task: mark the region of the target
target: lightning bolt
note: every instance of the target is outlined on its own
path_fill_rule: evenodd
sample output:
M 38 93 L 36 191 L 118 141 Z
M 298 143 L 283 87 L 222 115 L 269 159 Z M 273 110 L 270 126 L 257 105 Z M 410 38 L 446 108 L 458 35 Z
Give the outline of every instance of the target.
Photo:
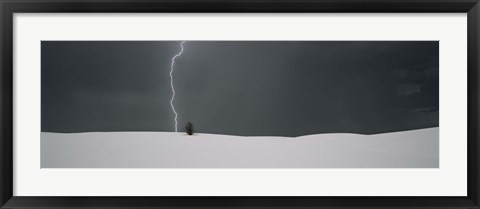
M 171 60 L 170 81 L 172 92 L 172 96 L 170 102 L 171 107 L 173 112 L 175 116 L 174 118 L 175 132 L 177 132 L 177 117 L 178 115 L 175 109 L 174 104 L 175 94 L 176 94 L 173 81 L 173 76 L 174 66 L 176 58 L 182 55 L 184 48 L 183 46 L 186 41 L 182 41 L 180 44 L 181 49 L 180 52 L 175 55 Z

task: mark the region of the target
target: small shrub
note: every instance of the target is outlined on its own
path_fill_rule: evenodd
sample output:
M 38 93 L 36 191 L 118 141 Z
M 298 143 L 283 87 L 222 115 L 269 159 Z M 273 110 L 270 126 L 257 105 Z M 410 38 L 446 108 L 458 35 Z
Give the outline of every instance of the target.
M 192 123 L 191 122 L 187 122 L 187 124 L 186 124 L 184 129 L 187 134 L 189 135 L 193 135 L 194 131 L 194 127 Z

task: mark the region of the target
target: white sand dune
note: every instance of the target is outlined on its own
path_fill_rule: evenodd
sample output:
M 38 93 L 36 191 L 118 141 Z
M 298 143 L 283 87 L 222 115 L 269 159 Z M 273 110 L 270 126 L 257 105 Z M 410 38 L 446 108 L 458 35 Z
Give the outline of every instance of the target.
M 416 130 L 373 135 L 345 134 L 325 134 L 309 135 L 295 138 L 285 137 L 249 137 L 209 134 L 197 134 L 193 136 L 189 136 L 183 133 L 163 132 L 97 132 L 66 134 L 41 132 L 41 168 L 48 168 L 439 168 L 439 128 L 429 128 Z

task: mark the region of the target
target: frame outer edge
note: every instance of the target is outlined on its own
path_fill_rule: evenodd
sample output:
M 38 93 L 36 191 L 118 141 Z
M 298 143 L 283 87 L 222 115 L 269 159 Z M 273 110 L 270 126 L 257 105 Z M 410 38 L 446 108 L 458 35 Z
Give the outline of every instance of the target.
M 479 192 L 480 186 L 479 157 L 480 145 L 479 141 L 480 131 L 478 122 L 480 117 L 479 104 L 479 99 L 480 87 L 479 83 L 480 79 L 480 68 L 479 64 L 480 56 L 480 43 L 479 39 L 480 31 L 480 3 L 479 1 L 472 7 L 468 13 L 468 38 L 467 36 L 468 44 L 468 79 L 469 85 L 468 89 L 469 99 L 469 105 L 468 110 L 469 114 L 468 127 L 469 131 L 468 132 L 468 157 L 467 161 L 468 167 L 468 174 L 467 178 L 468 182 L 468 186 L 467 190 L 469 199 L 479 208 L 479 204 L 480 196 Z
M 3 122 L 1 122 L 2 119 L 3 121 L 3 86 L 0 84 L 0 137 L 2 137 L 0 143 L 0 163 L 2 163 L 0 166 L 0 207 L 4 205 L 6 202 L 4 199 L 4 192 L 2 189 L 4 185 L 3 174 L 4 173 L 3 162 L 4 157 L 2 155 L 4 147 L 1 143 L 3 143 Z M 3 0 L 0 0 L 0 16 L 2 17 L 2 21 L 0 24 L 0 70 L 1 68 L 0 77 L 0 82 L 3 78 L 2 73 L 4 68 L 3 67 L 3 42 L 4 24 L 3 19 L 4 12 L 3 8 L 4 8 L 3 4 L 4 4 Z
M 0 130 L 0 167 L 0 208 L 16 208 L 16 204 L 5 205 L 9 200 L 13 200 L 17 198 L 12 198 L 13 194 L 13 131 L 13 89 L 12 84 L 13 78 L 12 74 L 13 68 L 13 8 L 16 8 L 14 2 L 9 0 L 0 0 L 1 21 L 0 36 L 0 65 L 1 69 L 0 76 L 0 121 L 1 125 Z M 480 81 L 479 64 L 480 56 L 480 44 L 479 40 L 480 30 L 480 5 L 479 0 L 475 0 L 476 2 L 468 12 L 468 71 L 468 96 L 469 94 L 468 109 L 469 114 L 468 123 L 468 178 L 468 197 L 475 208 L 479 208 L 480 195 L 479 194 L 480 182 L 479 157 L 480 145 L 479 141 L 480 131 L 478 127 L 478 120 L 480 115 L 480 111 L 478 110 L 480 86 L 478 82 Z M 100 208 L 103 206 L 87 205 L 79 204 L 73 208 L 80 208 L 95 207 Z M 451 208 L 473 208 L 470 206 L 458 205 Z M 45 0 L 39 0 L 37 5 L 48 5 Z M 37 11 L 37 9 L 29 7 L 23 11 Z M 39 207 L 39 202 L 36 202 L 34 207 Z M 94 5 L 95 1 L 86 1 Z M 28 208 L 28 204 L 19 207 Z M 24 4 L 30 1 L 20 1 Z M 48 198 L 41 197 L 37 197 L 45 200 Z M 53 0 L 52 2 L 63 2 L 61 1 Z M 71 206 L 64 205 L 66 209 Z M 413 208 L 419 208 L 424 206 L 418 206 Z M 28 201 L 19 201 L 25 203 Z M 64 3 L 69 2 L 65 0 Z
M 13 99 L 12 82 L 12 59 L 13 55 L 12 52 L 13 41 L 12 43 L 13 24 L 12 19 L 13 13 L 7 2 L 0 0 L 1 22 L 1 29 L 0 33 L 1 41 L 0 45 L 1 49 L 0 54 L 0 62 L 2 70 L 0 73 L 0 100 L 1 98 L 0 107 L 1 110 L 0 115 L 1 119 L 0 136 L 2 137 L 0 145 L 0 205 L 4 205 L 7 201 L 11 199 L 13 195 L 13 145 L 13 137 L 12 133 L 13 129 L 12 110 Z

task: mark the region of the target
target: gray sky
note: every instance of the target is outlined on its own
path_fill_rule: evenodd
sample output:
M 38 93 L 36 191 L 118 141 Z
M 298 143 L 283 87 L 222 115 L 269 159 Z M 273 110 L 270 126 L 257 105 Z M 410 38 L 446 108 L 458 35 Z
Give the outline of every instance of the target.
M 297 136 L 310 134 L 340 132 L 370 134 L 415 129 L 438 126 L 438 96 L 439 92 L 438 61 L 438 41 L 400 41 L 396 42 L 364 41 L 190 41 L 185 44 L 184 54 L 175 61 L 174 83 L 177 95 L 175 101 L 180 131 L 187 121 L 191 121 L 199 132 L 251 136 Z M 135 41 L 42 41 L 42 132 L 136 131 L 174 131 L 173 113 L 169 103 L 171 96 L 169 71 L 171 59 L 180 49 L 180 41 L 139 42 Z

